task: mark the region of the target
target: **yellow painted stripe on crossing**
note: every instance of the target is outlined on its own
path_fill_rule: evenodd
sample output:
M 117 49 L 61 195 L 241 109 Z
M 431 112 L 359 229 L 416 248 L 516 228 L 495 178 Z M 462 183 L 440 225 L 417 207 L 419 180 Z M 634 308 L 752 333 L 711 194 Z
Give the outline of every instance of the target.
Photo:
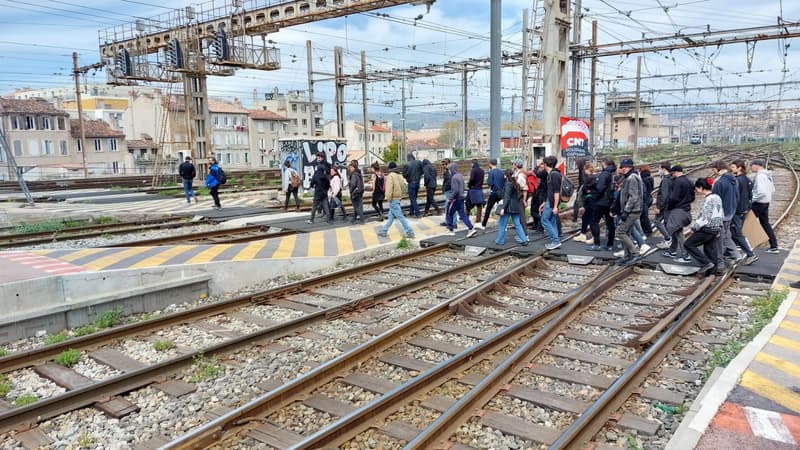
M 791 322 L 787 321 L 783 321 L 779 326 L 782 328 L 795 332 L 800 333 L 800 324 L 798 324 Z
M 325 256 L 324 231 L 314 231 L 316 232 L 309 233 L 308 240 L 307 256 L 312 257 L 316 257 Z
M 800 317 L 800 310 L 793 309 L 789 309 L 787 313 L 787 315 L 795 317 Z
M 374 247 L 380 245 L 379 239 L 377 235 L 377 231 L 373 231 L 372 227 L 363 226 L 358 229 L 362 236 L 366 246 L 368 248 Z
M 145 259 L 129 267 L 133 268 L 155 267 L 163 264 L 172 258 L 197 247 L 197 245 L 178 245 L 167 249 L 166 250 L 158 254 Z
M 250 243 L 236 255 L 233 259 L 234 261 L 249 260 L 254 259 L 257 254 L 263 249 L 268 240 L 264 239 L 262 240 L 254 241 Z
M 338 248 L 338 254 L 340 255 L 349 254 L 353 252 L 353 241 L 352 237 L 350 233 L 352 229 L 349 227 L 340 227 L 336 229 L 336 240 Z
M 800 342 L 781 336 L 773 336 L 769 341 L 769 343 L 794 351 L 799 352 L 800 354 Z
M 741 379 L 740 385 L 789 409 L 795 412 L 800 412 L 800 395 L 750 370 L 746 370 Z
M 212 245 L 207 249 L 196 255 L 187 261 L 186 264 L 197 264 L 211 262 L 214 258 L 233 246 L 234 244 L 219 244 L 217 245 Z
M 144 247 L 135 247 L 126 249 L 100 258 L 92 262 L 82 265 L 91 270 L 102 270 L 125 259 L 129 258 L 148 251 L 152 249 L 152 246 L 148 246 Z
M 68 255 L 62 256 L 57 259 L 67 262 L 71 262 L 84 257 L 89 256 L 105 251 L 107 249 L 99 248 L 88 248 L 90 249 L 85 249 L 77 251 Z
M 296 235 L 290 235 L 282 238 L 278 247 L 272 256 L 272 258 L 282 258 L 286 259 L 291 257 L 296 243 L 297 237 Z
M 800 365 L 781 359 L 763 351 L 756 355 L 755 360 L 773 367 L 795 378 L 800 378 Z

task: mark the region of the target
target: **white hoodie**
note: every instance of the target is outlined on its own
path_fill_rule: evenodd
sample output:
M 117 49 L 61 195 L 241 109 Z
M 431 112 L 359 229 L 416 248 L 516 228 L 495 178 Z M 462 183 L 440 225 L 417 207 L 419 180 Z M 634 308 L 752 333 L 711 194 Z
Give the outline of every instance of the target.
M 772 194 L 775 191 L 771 172 L 765 169 L 761 169 L 755 176 L 754 181 L 752 202 L 757 203 L 771 203 Z

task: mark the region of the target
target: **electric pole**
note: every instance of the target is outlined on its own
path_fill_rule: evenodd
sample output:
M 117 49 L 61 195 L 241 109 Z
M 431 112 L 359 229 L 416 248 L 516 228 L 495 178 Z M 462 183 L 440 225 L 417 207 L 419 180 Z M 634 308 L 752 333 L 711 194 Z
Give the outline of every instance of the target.
M 502 114 L 501 95 L 502 78 L 501 71 L 501 38 L 502 0 L 491 0 L 490 52 L 491 59 L 490 78 L 490 158 L 496 158 L 499 162 L 501 155 L 500 123 Z
M 469 156 L 467 152 L 468 146 L 468 113 L 467 109 L 468 105 L 467 94 L 467 72 L 465 69 L 462 73 L 462 144 L 462 156 L 465 160 Z
M 641 56 L 637 56 L 637 71 L 636 88 L 635 109 L 634 132 L 633 155 L 633 160 L 635 164 L 638 156 L 638 150 L 639 142 L 638 142 L 640 118 L 640 92 L 641 70 Z
M 370 166 L 369 133 L 368 113 L 367 104 L 367 93 L 366 70 L 366 54 L 363 49 L 360 54 L 361 58 L 361 71 L 363 76 L 362 85 L 362 108 L 364 127 L 364 138 L 365 160 L 365 166 Z
M 306 41 L 307 58 L 308 86 L 309 130 L 309 136 L 315 136 L 316 129 L 314 120 L 315 116 L 314 111 L 314 85 L 312 65 L 312 43 L 310 39 Z
M 106 64 L 102 63 L 96 63 L 88 66 L 78 67 L 78 53 L 74 51 L 72 55 L 73 61 L 73 73 L 75 78 L 76 100 L 78 115 L 80 137 L 80 141 L 84 178 L 88 178 L 88 167 L 86 157 L 86 153 L 85 130 L 81 96 L 80 81 L 80 75 L 85 73 L 91 70 L 95 70 L 101 68 Z

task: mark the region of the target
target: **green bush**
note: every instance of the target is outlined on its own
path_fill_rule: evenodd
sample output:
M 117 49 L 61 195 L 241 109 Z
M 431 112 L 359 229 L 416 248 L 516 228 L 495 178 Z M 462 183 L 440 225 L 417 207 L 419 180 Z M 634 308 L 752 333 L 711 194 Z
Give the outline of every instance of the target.
M 8 351 L 4 348 L 0 347 L 0 357 L 4 357 L 8 355 Z
M 68 339 L 68 335 L 64 332 L 63 331 L 56 334 L 54 334 L 46 336 L 44 342 L 46 345 L 50 345 L 62 342 Z
M 64 229 L 64 223 L 59 220 L 51 220 L 47 221 L 30 223 L 23 223 L 17 226 L 14 230 L 15 233 L 26 233 L 49 232 L 56 232 Z
M 34 394 L 26 394 L 19 397 L 14 401 L 14 405 L 18 407 L 26 406 L 26 405 L 34 403 L 38 401 L 38 397 Z
M 0 398 L 4 398 L 11 390 L 13 386 L 11 382 L 5 374 L 0 374 Z
M 164 341 L 159 340 L 154 342 L 153 345 L 154 350 L 161 352 L 167 351 L 173 348 L 174 346 L 173 342 L 169 340 L 162 340 Z
M 411 247 L 410 243 L 404 235 L 398 243 L 397 248 L 400 249 L 407 249 Z
M 98 330 L 97 329 L 93 324 L 88 324 L 81 327 L 76 328 L 73 330 L 73 334 L 75 337 L 79 337 L 89 335 L 94 333 Z
M 68 349 L 56 356 L 54 360 L 57 364 L 67 367 L 71 367 L 75 365 L 80 359 L 81 355 L 79 350 L 75 349 Z
M 123 311 L 123 307 L 118 307 L 113 309 L 105 311 L 98 316 L 93 324 L 99 329 L 103 329 L 112 327 L 118 324 L 121 320 Z
M 106 216 L 100 216 L 95 219 L 95 223 L 98 224 L 110 224 L 117 223 L 118 219 L 114 217 Z

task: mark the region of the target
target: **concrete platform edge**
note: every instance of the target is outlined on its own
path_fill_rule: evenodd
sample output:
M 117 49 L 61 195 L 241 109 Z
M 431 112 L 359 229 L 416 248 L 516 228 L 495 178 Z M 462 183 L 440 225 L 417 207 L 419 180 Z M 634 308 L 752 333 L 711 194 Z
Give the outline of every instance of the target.
M 694 448 L 710 424 L 720 407 L 737 384 L 741 376 L 753 360 L 773 335 L 787 314 L 798 295 L 798 291 L 791 290 L 770 323 L 766 326 L 760 332 L 717 376 L 712 375 L 708 382 L 709 388 L 704 387 L 693 403 L 689 413 L 680 424 L 678 429 L 666 446 L 665 450 L 682 450 Z M 691 413 L 695 404 L 701 405 L 696 412 Z

